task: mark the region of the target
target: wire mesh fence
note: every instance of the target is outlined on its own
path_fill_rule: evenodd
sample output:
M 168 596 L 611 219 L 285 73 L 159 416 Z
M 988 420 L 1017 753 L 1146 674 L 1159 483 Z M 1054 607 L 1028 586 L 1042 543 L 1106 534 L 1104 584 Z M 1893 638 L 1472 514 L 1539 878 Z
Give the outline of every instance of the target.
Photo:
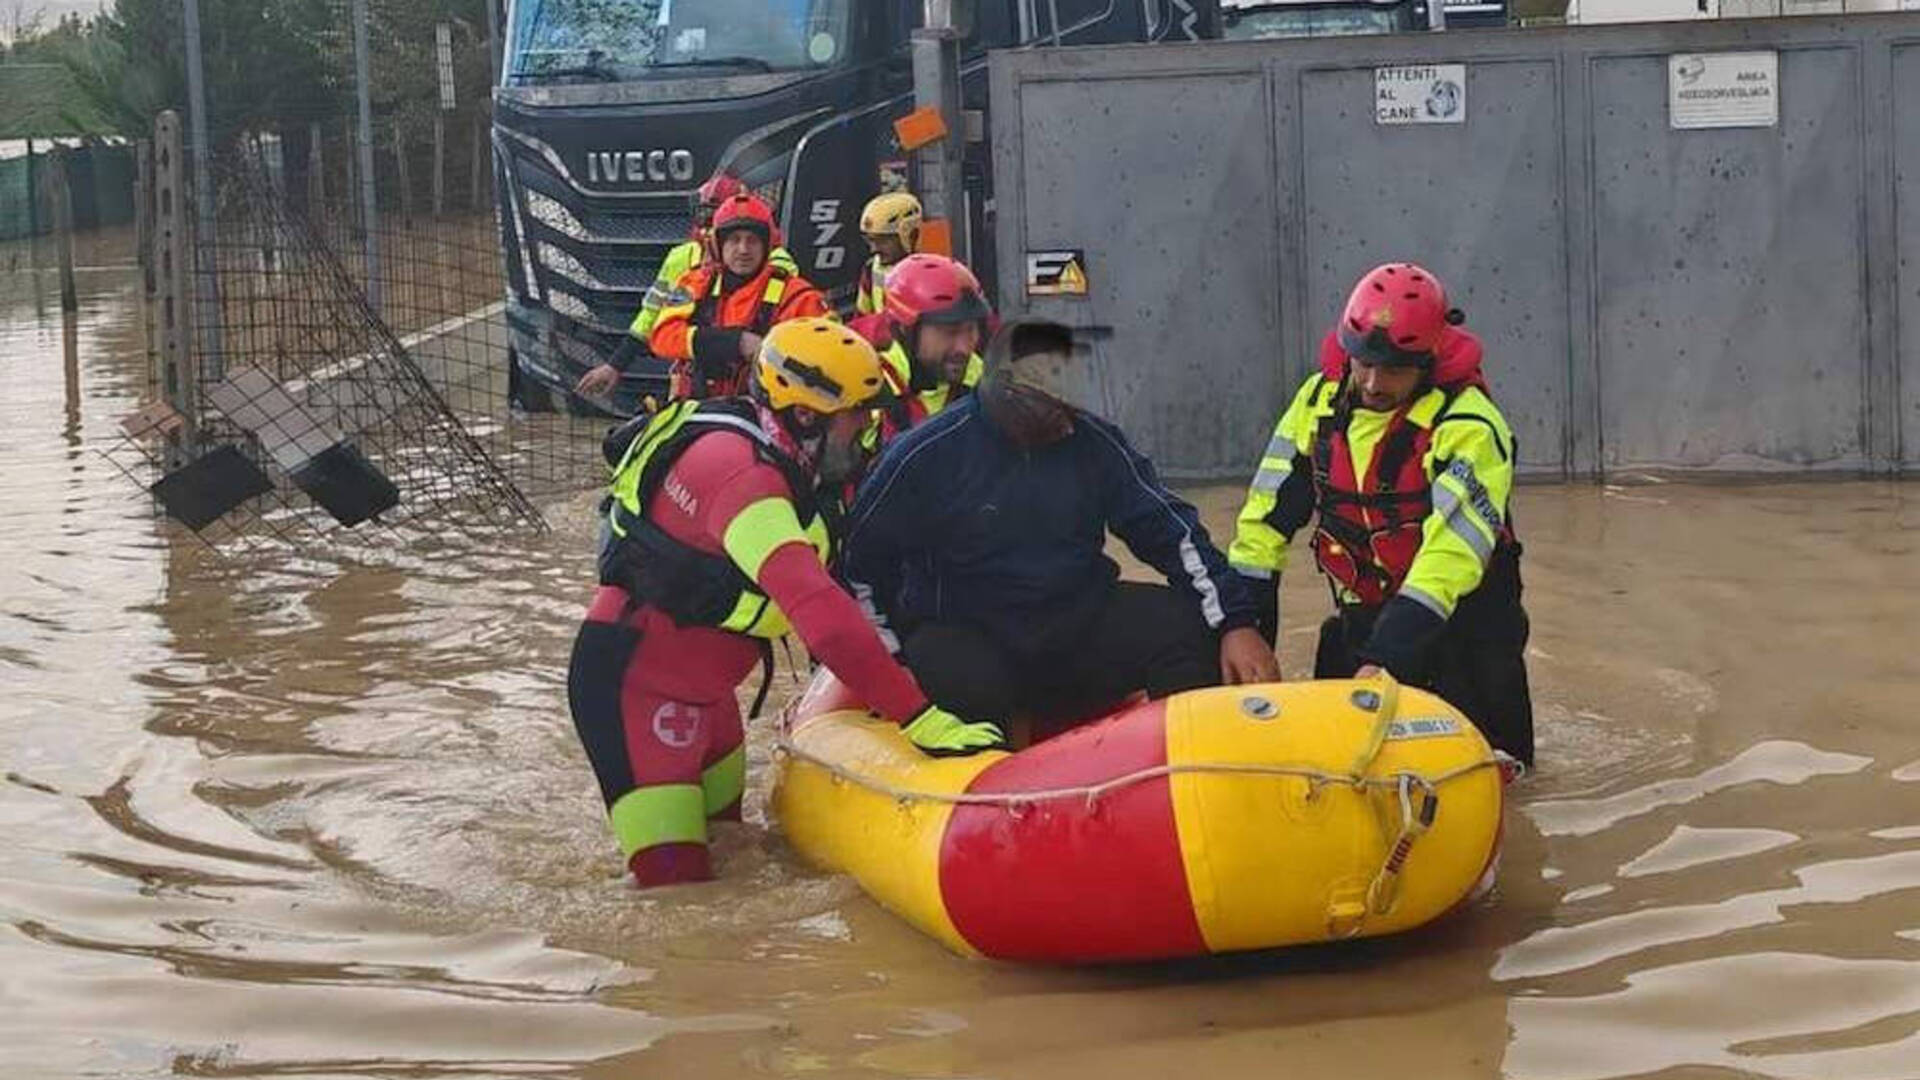
M 497 363 L 490 362 L 486 304 L 487 275 L 435 274 L 446 245 L 395 242 L 379 269 L 408 318 L 424 326 L 403 334 L 372 308 L 365 283 L 306 216 L 294 210 L 272 171 L 259 159 L 240 154 L 218 168 L 216 212 L 212 226 L 195 223 L 190 275 L 197 351 L 177 422 L 192 425 L 191 447 L 171 463 L 160 450 L 173 417 L 161 410 L 130 426 L 126 447 L 147 471 L 161 474 L 153 489 L 173 516 L 219 548 L 306 544 L 351 530 L 383 533 L 379 543 L 401 542 L 450 530 L 541 527 L 540 512 L 509 471 L 508 462 L 538 460 L 542 455 L 516 446 Z M 427 323 L 452 307 L 468 313 Z M 412 259 L 424 247 L 431 259 Z
M 131 416 L 115 461 L 156 493 L 170 514 L 221 550 L 381 535 L 380 543 L 404 542 L 448 529 L 543 528 L 538 502 L 603 482 L 599 443 L 611 417 L 597 403 L 517 387 L 505 312 L 506 285 L 494 196 L 486 35 L 461 9 L 485 10 L 485 0 L 448 0 L 437 5 L 374 4 L 372 64 L 354 65 L 350 4 L 325 4 L 330 22 L 310 29 L 326 77 L 305 79 L 312 90 L 263 110 L 237 107 L 211 82 L 204 159 L 181 134 L 183 168 L 171 177 L 156 164 L 139 195 L 151 224 L 142 231 L 152 297 L 156 372 L 183 355 L 187 376 L 153 380 L 165 403 Z M 167 257 L 164 217 L 188 233 L 181 275 L 155 271 Z M 361 123 L 355 90 L 365 92 L 367 122 Z
M 596 450 L 609 418 L 589 402 L 529 401 L 515 384 L 505 312 L 507 290 L 489 170 L 485 183 L 463 183 L 456 198 L 424 169 L 402 169 L 389 151 L 409 145 L 404 133 L 384 145 L 377 138 L 375 160 L 389 159 L 389 168 L 375 170 L 376 201 L 370 225 L 362 200 L 354 146 L 343 134 L 309 139 L 303 148 L 275 139 L 257 139 L 220 169 L 218 225 L 205 244 L 246 253 L 213 270 L 218 278 L 283 258 L 263 217 L 269 213 L 299 224 L 330 260 L 329 273 L 342 275 L 365 300 L 365 312 L 337 312 L 333 336 L 351 338 L 357 318 L 374 318 L 387 329 L 466 432 L 483 446 L 515 485 L 533 499 L 570 493 L 600 482 L 605 470 Z M 334 354 L 344 348 L 315 326 L 308 336 Z M 257 352 L 257 336 L 225 349 Z M 465 147 L 444 155 L 449 159 L 470 159 Z M 485 131 L 473 131 L 468 139 L 485 139 Z M 240 191 L 269 196 L 235 198 Z

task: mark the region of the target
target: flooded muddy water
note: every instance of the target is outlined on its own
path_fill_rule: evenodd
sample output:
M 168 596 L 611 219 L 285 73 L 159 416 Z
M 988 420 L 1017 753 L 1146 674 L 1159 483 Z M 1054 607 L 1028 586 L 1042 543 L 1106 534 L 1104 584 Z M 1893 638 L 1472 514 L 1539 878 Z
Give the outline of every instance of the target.
M 145 384 L 137 279 L 114 264 L 86 272 L 69 352 L 51 278 L 19 269 L 0 277 L 0 834 L 0 1062 L 9 1076 L 1141 1077 L 1253 1075 L 1479 1077 L 1568 1080 L 1647 1076 L 1920 1078 L 1920 618 L 1920 489 L 1885 483 L 1528 487 L 1519 494 L 1542 766 L 1518 791 L 1498 894 L 1473 910 L 1406 938 L 1119 970 L 1035 970 L 956 959 L 865 900 L 850 883 L 800 865 L 765 821 L 765 732 L 755 737 L 747 824 L 722 837 L 720 882 L 650 895 L 627 887 L 565 709 L 564 664 L 590 575 L 588 503 L 551 507 L 554 533 L 426 556 L 353 557 L 325 549 L 267 562 L 218 557 L 156 523 L 145 495 L 103 455 Z M 1309 572 L 1293 574 L 1285 592 L 1284 664 L 1301 676 L 1326 593 Z M 1217 530 L 1229 526 L 1237 491 L 1196 492 Z

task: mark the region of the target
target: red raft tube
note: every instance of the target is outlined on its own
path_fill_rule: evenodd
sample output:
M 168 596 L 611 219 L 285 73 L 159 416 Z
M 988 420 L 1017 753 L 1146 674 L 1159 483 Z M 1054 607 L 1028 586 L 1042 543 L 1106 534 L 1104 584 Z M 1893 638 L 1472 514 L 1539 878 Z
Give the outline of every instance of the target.
M 782 829 L 801 855 L 823 868 L 849 874 L 881 904 L 960 954 L 1039 963 L 1102 963 L 1181 957 L 1395 933 L 1426 924 L 1490 887 L 1497 862 L 1503 804 L 1501 762 L 1472 724 L 1438 697 L 1382 678 L 1203 689 L 1129 707 L 1018 752 L 935 759 L 920 753 L 890 724 L 865 711 L 824 670 L 781 719 L 774 808 Z

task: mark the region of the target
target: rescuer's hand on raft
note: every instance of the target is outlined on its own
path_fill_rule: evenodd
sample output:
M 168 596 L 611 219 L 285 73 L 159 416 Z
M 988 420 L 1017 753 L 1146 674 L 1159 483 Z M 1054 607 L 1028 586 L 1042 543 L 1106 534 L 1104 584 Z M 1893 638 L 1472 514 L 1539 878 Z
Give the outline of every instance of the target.
M 1225 684 L 1232 685 L 1280 681 L 1282 677 L 1274 652 L 1257 630 L 1251 627 L 1239 627 L 1222 634 L 1220 645 L 1220 659 L 1222 679 Z
M 619 383 L 620 371 L 612 365 L 603 363 L 588 370 L 576 384 L 575 391 L 582 396 L 594 397 L 602 395 L 613 389 Z
M 1004 748 L 1006 741 L 1002 729 L 990 722 L 967 722 L 936 705 L 930 704 L 904 726 L 901 732 L 921 751 L 935 757 L 969 755 L 983 750 Z
M 1382 674 L 1383 670 L 1379 665 L 1373 664 L 1363 664 L 1356 672 L 1354 678 L 1359 679 L 1369 679 L 1376 678 Z

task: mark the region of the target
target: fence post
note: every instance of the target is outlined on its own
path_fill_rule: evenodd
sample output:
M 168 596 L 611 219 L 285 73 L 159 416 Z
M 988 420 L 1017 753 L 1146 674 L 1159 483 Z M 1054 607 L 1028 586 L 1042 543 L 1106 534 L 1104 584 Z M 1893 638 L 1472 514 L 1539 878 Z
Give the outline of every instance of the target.
M 433 152 L 434 160 L 432 194 L 432 212 L 435 219 L 441 218 L 444 214 L 445 174 L 445 127 L 444 114 L 436 110 L 433 120 Z
M 472 142 L 471 185 L 469 209 L 477 211 L 484 205 L 483 201 L 486 197 L 483 187 L 486 171 L 488 128 L 486 116 L 483 112 L 476 115 Z
M 396 117 L 393 123 L 393 144 L 400 195 L 401 216 L 403 224 L 410 226 L 412 222 L 411 187 L 403 121 Z
M 224 377 L 219 321 L 220 295 L 217 273 L 217 254 L 211 247 L 216 234 L 216 215 L 213 191 L 213 169 L 208 132 L 198 0 L 184 0 L 189 117 L 192 158 L 191 164 L 197 236 L 208 244 L 205 266 L 199 268 L 194 280 L 200 291 L 194 311 L 205 321 L 199 328 L 197 376 L 216 382 Z
M 362 212 L 363 252 L 365 275 L 364 289 L 369 305 L 377 315 L 382 309 L 377 231 L 377 212 L 374 181 L 372 124 L 371 120 L 367 0 L 353 0 L 353 30 L 357 108 L 357 152 Z
M 185 421 L 181 428 L 167 437 L 166 466 L 170 470 L 188 462 L 198 435 L 197 387 L 192 374 L 192 335 L 195 324 L 192 284 L 192 254 L 182 133 L 178 114 L 168 109 L 156 117 L 153 162 L 155 212 L 152 256 L 160 302 L 155 307 L 159 334 L 159 393 Z
M 486 0 L 486 46 L 489 60 L 490 88 L 500 85 L 502 58 L 498 35 L 501 14 L 498 0 Z
M 326 188 L 324 176 L 324 161 L 322 129 L 318 120 L 309 124 L 308 182 L 308 208 L 307 213 L 309 221 L 316 221 L 322 218 L 325 206 Z
M 44 175 L 44 194 L 47 199 L 55 235 L 62 313 L 77 313 L 77 290 L 75 280 L 72 236 L 73 220 L 71 190 L 69 182 L 69 148 L 56 148 L 50 157 L 51 167 Z
M 137 256 L 142 284 L 141 304 L 143 333 L 147 364 L 147 385 L 143 401 L 154 401 L 160 398 L 159 357 L 159 335 L 155 319 L 157 294 L 153 246 L 155 242 L 153 142 L 150 138 L 135 141 L 135 160 L 136 170 L 134 200 Z
M 363 209 L 359 195 L 359 173 L 356 120 L 349 118 L 343 124 L 343 153 L 345 182 L 344 195 L 345 200 L 343 217 L 350 233 L 364 228 L 362 213 Z
M 30 136 L 26 141 L 26 182 L 28 217 L 28 232 L 30 247 L 37 246 L 37 240 L 40 230 L 38 199 L 39 189 L 36 160 L 36 150 L 34 141 Z

